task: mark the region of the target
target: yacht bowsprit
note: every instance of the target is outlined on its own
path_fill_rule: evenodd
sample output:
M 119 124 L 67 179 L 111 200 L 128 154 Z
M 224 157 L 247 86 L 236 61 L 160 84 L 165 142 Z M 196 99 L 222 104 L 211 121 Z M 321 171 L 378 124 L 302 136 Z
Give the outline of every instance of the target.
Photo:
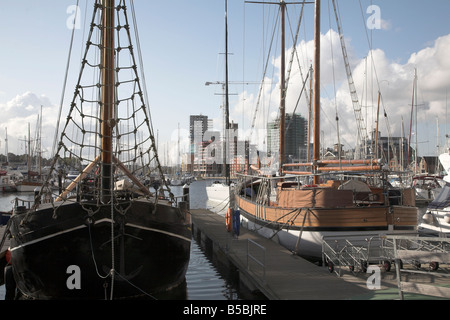
M 189 213 L 179 208 L 163 176 L 158 156 L 144 88 L 141 84 L 138 69 L 131 39 L 133 33 L 137 35 L 137 28 L 129 27 L 126 1 L 96 0 L 91 27 L 70 111 L 56 147 L 52 172 L 58 172 L 64 168 L 78 171 L 78 176 L 67 186 L 54 195 L 50 179 L 44 183 L 32 209 L 12 215 L 9 231 L 11 238 L 11 263 L 17 288 L 23 297 L 35 299 L 119 299 L 153 295 L 158 292 L 169 290 L 183 283 L 189 260 L 191 237 Z M 156 173 L 160 176 L 160 187 L 153 192 L 142 182 Z M 129 2 L 130 7 L 135 20 L 133 2 Z M 165 199 L 165 191 L 169 191 L 169 198 Z

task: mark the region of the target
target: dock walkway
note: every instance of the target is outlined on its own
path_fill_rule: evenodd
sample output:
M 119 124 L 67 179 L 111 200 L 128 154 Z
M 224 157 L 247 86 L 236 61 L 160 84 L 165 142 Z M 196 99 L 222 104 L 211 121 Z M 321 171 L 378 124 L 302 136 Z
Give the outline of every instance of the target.
M 348 281 L 329 273 L 328 268 L 322 268 L 292 253 L 280 245 L 244 228 L 240 228 L 240 234 L 236 239 L 231 232 L 227 232 L 225 225 L 225 218 L 208 210 L 198 209 L 191 211 L 194 231 L 211 240 L 215 252 L 220 252 L 226 255 L 233 264 L 239 271 L 241 277 L 245 277 L 247 282 L 259 290 L 270 300 L 330 300 L 351 299 L 369 294 L 371 290 L 367 288 L 365 281 Z M 250 239 L 265 249 L 265 267 L 255 264 L 252 260 L 248 260 L 248 245 Z M 254 254 L 256 256 L 257 247 Z

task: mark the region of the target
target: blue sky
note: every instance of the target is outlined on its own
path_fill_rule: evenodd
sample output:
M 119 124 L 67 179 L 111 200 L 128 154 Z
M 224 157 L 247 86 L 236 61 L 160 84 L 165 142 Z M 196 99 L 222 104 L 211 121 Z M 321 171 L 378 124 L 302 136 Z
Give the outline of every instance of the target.
M 179 122 L 184 134 L 188 131 L 189 114 L 203 114 L 218 120 L 215 125 L 220 126 L 222 98 L 220 86 L 205 86 L 206 81 L 223 81 L 224 23 L 224 0 L 175 0 L 169 1 L 135 0 L 148 91 L 154 127 L 158 131 L 160 142 L 174 140 Z M 419 87 L 424 84 L 423 94 L 419 98 L 426 107 L 419 120 L 419 140 L 428 142 L 420 146 L 419 153 L 434 154 L 436 142 L 435 125 L 438 117 L 441 135 L 445 134 L 446 116 L 441 104 L 445 103 L 445 88 L 450 87 L 450 71 L 433 61 L 446 48 L 447 38 L 443 39 L 439 48 L 435 41 L 450 34 L 450 0 L 417 1 L 413 0 L 340 0 L 339 5 L 342 22 L 356 82 L 363 78 L 362 64 L 369 51 L 364 24 L 371 15 L 365 11 L 371 5 L 379 6 L 384 28 L 368 33 L 373 42 L 373 49 L 378 49 L 375 59 L 379 68 L 380 87 L 387 91 L 383 96 L 387 113 L 392 116 L 390 123 L 394 135 L 399 135 L 400 109 L 405 115 L 405 127 L 409 127 L 409 108 L 413 74 L 410 67 L 418 65 Z M 0 15 L 0 111 L 4 115 L 0 120 L 0 138 L 4 140 L 4 128 L 8 128 L 10 152 L 19 153 L 24 151 L 17 139 L 23 139 L 28 121 L 33 128 L 41 104 L 44 108 L 44 138 L 50 141 L 43 147 L 51 147 L 63 82 L 71 32 L 66 26 L 70 15 L 67 10 L 76 0 L 0 0 L 2 7 Z M 262 38 L 269 39 L 276 6 L 247 4 L 242 0 L 228 0 L 230 59 L 230 81 L 261 81 L 262 62 L 266 60 L 262 48 L 268 49 L 268 40 L 263 44 Z M 257 86 L 231 85 L 231 117 L 247 130 L 252 118 L 253 105 L 257 92 Z M 70 77 L 66 93 L 66 100 L 71 97 L 77 75 L 82 46 L 83 25 L 76 33 Z M 348 88 L 342 67 L 340 47 L 335 34 L 331 33 L 336 63 L 338 96 Z M 313 6 L 308 4 L 299 38 L 307 49 L 313 37 Z M 339 112 L 343 122 L 341 127 L 348 146 L 352 146 L 351 112 L 344 107 Z M 329 0 L 322 0 L 322 34 L 326 35 L 330 27 Z M 429 70 L 439 70 L 448 78 L 433 88 L 428 88 Z M 266 116 L 276 112 L 276 85 L 273 86 L 272 97 L 267 98 Z M 300 7 L 291 5 L 288 14 L 294 29 L 297 23 Z M 324 109 L 333 99 L 332 84 L 327 83 L 327 92 L 322 94 Z M 89 21 L 93 0 L 79 0 L 83 23 L 87 3 Z M 276 50 L 272 53 L 274 61 L 270 66 L 277 82 L 278 39 L 275 39 Z M 333 136 L 330 125 L 323 123 L 325 135 Z M 307 50 L 303 59 L 307 61 L 312 59 L 313 50 Z M 323 44 L 324 57 L 329 57 L 329 49 Z M 336 30 L 334 16 L 331 16 L 332 28 Z M 238 112 L 243 107 L 247 113 Z M 0 152 L 4 152 L 3 140 Z M 293 46 L 287 40 L 287 47 Z

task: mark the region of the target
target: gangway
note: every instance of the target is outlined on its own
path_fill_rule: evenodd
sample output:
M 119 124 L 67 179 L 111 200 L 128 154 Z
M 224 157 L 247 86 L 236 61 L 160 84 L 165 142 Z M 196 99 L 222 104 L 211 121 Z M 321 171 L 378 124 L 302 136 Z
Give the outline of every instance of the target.
M 428 263 L 430 271 L 436 271 L 439 267 L 439 261 L 442 255 L 450 255 L 450 239 L 438 237 L 401 236 L 388 235 L 382 237 L 382 250 L 384 258 L 394 263 L 397 258 L 401 268 L 404 263 L 412 264 L 417 269 L 419 269 L 423 263 Z
M 358 272 L 356 271 L 366 272 L 370 264 L 382 265 L 385 271 L 390 271 L 392 263 L 395 261 L 394 245 L 393 240 L 386 235 L 355 235 L 351 236 L 333 236 L 323 237 L 322 246 L 322 260 L 328 268 L 331 274 L 334 270 L 340 277 L 342 267 L 348 267 L 351 272 Z M 419 248 L 419 244 L 407 244 L 399 240 L 396 244 L 398 248 L 404 249 Z M 433 247 L 431 243 L 422 243 L 421 246 L 432 250 Z M 412 260 L 404 260 L 417 267 L 420 267 L 416 261 Z M 338 271 L 335 270 L 335 267 L 339 267 Z
M 398 289 L 400 299 L 404 299 L 404 292 L 415 293 L 442 298 L 450 298 L 450 274 L 449 270 L 450 258 L 450 239 L 438 237 L 423 237 L 393 236 L 385 236 L 384 246 L 393 256 L 395 263 Z M 402 280 L 402 274 L 406 273 L 413 274 L 423 274 L 430 275 L 434 278 L 444 278 L 444 281 L 433 280 L 431 284 L 407 281 L 409 279 Z M 412 269 L 404 267 L 405 261 L 410 263 L 415 267 Z M 428 270 L 421 269 L 421 263 L 428 264 Z
M 380 243 L 380 238 L 377 236 L 366 238 L 359 236 L 355 237 L 354 239 L 350 238 L 338 237 L 335 236 L 331 237 L 324 237 L 322 243 L 322 257 L 323 261 L 329 269 L 330 273 L 335 272 L 341 277 L 341 273 L 342 267 L 348 267 L 351 272 L 358 272 L 356 271 L 366 272 L 368 266 L 371 261 L 379 261 Z M 336 272 L 335 267 L 339 267 Z

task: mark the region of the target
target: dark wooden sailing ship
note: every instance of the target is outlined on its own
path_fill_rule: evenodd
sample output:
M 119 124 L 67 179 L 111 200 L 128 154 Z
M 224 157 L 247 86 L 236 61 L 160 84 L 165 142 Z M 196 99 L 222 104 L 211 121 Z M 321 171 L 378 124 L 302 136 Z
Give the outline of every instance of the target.
M 174 288 L 184 282 L 190 255 L 191 234 L 188 213 L 177 207 L 173 195 L 169 192 L 170 199 L 164 199 L 164 190 L 169 190 L 161 171 L 144 91 L 139 79 L 131 38 L 133 30 L 128 23 L 126 1 L 96 0 L 89 36 L 78 82 L 64 129 L 61 135 L 52 169 L 57 170 L 57 164 L 70 159 L 70 164 L 78 167 L 79 175 L 66 189 L 55 195 L 51 194 L 52 187 L 49 181 L 44 184 L 35 205 L 29 210 L 12 215 L 9 231 L 11 238 L 10 250 L 13 273 L 18 290 L 23 297 L 34 299 L 119 299 L 149 296 Z M 148 185 L 143 185 L 146 177 L 154 176 L 155 172 L 160 175 L 162 183 L 151 192 Z M 97 75 L 98 84 L 85 85 L 84 80 Z M 91 61 L 97 56 L 101 57 L 98 63 Z M 99 35 L 99 42 L 95 43 L 95 32 Z M 124 59 L 124 53 L 128 53 L 131 58 Z M 135 13 L 132 1 L 129 5 Z M 132 66 L 123 66 L 130 61 Z

